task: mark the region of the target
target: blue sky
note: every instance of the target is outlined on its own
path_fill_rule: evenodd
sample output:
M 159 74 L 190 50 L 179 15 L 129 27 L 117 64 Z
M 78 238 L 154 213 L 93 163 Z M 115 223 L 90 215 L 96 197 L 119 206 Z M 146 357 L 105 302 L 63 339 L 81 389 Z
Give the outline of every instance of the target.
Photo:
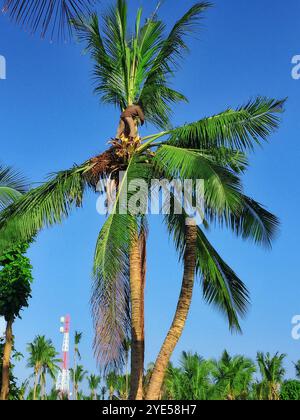
M 196 285 L 190 316 L 184 333 L 174 355 L 175 362 L 182 350 L 196 351 L 206 357 L 218 357 L 225 348 L 234 353 L 243 353 L 254 358 L 257 350 L 288 353 L 287 366 L 289 377 L 294 375 L 292 361 L 300 360 L 300 342 L 291 338 L 291 318 L 300 312 L 300 290 L 298 262 L 299 254 L 299 188 L 298 181 L 300 120 L 299 116 L 300 82 L 291 78 L 292 57 L 300 53 L 299 0 L 290 0 L 286 6 L 279 0 L 250 1 L 215 0 L 215 7 L 209 11 L 198 39 L 190 42 L 191 52 L 173 83 L 190 98 L 190 103 L 176 107 L 173 122 L 179 124 L 221 111 L 228 106 L 237 106 L 258 95 L 280 98 L 289 97 L 280 130 L 270 138 L 270 143 L 250 157 L 251 167 L 245 178 L 246 191 L 280 217 L 282 223 L 280 235 L 271 252 L 234 238 L 228 231 L 212 231 L 209 237 L 221 254 L 247 284 L 251 292 L 252 304 L 246 320 L 242 323 L 244 334 L 240 336 L 230 334 L 225 320 L 202 300 L 200 286 Z M 7 80 L 0 82 L 1 162 L 12 165 L 23 172 L 34 182 L 42 181 L 47 174 L 82 162 L 104 149 L 107 141 L 115 133 L 119 112 L 108 106 L 102 106 L 92 92 L 91 67 L 90 59 L 82 53 L 82 46 L 75 43 L 56 45 L 32 36 L 8 22 L 6 18 L 0 16 L 0 54 L 7 58 Z M 38 334 L 46 334 L 60 349 L 59 318 L 66 313 L 71 313 L 71 328 L 84 332 L 82 344 L 83 364 L 91 371 L 97 370 L 92 351 L 93 334 L 89 303 L 91 280 L 90 276 L 95 242 L 104 219 L 96 213 L 96 196 L 90 194 L 83 210 L 78 210 L 62 225 L 41 233 L 29 253 L 34 269 L 33 297 L 21 320 L 15 323 L 16 348 L 25 354 L 26 344 Z M 173 317 L 180 288 L 182 269 L 160 218 L 151 217 L 146 298 L 146 362 L 154 360 Z M 162 16 L 170 26 L 194 1 L 177 2 L 166 0 L 161 10 Z M 131 1 L 132 6 L 144 5 L 146 14 L 153 10 L 157 0 Z M 21 379 L 28 375 L 24 362 L 17 366 L 16 373 Z M 110 1 L 104 0 L 99 8 L 104 8 Z

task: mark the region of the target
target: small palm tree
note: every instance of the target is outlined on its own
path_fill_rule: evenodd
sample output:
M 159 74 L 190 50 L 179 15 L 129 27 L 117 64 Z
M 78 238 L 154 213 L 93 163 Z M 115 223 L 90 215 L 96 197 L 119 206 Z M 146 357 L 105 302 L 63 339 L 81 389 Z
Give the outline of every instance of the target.
M 109 372 L 105 379 L 106 379 L 106 388 L 108 389 L 109 395 L 109 400 L 113 400 L 114 394 L 116 390 L 117 387 L 118 377 L 116 373 L 112 371 L 113 372 Z
M 75 391 L 75 398 L 77 401 L 78 397 L 79 386 L 83 381 L 88 372 L 86 371 L 82 365 L 77 365 L 76 368 L 76 370 L 72 369 L 70 369 L 70 371 L 74 387 Z
M 41 398 L 45 397 L 46 378 L 46 374 L 49 373 L 53 378 L 60 367 L 56 364 L 60 361 L 57 357 L 57 353 L 55 348 L 51 340 L 48 340 L 43 336 L 38 335 L 33 342 L 27 345 L 27 350 L 29 353 L 29 357 L 27 367 L 34 369 L 34 378 L 33 399 L 36 400 L 37 398 L 37 388 L 39 384 L 41 392 Z
M 91 374 L 91 375 L 87 377 L 88 382 L 90 391 L 91 391 L 91 399 L 93 400 L 97 400 L 97 390 L 99 386 L 101 381 L 101 378 L 102 377 Z
M 105 396 L 107 391 L 107 389 L 104 385 L 102 388 L 101 386 L 101 400 L 105 401 L 103 400 L 105 400 Z
M 81 360 L 81 355 L 79 349 L 79 345 L 81 341 L 82 337 L 82 332 L 75 331 L 74 340 L 74 359 L 73 374 L 75 375 L 77 368 L 77 360 Z M 77 395 L 75 387 L 75 383 L 76 383 L 74 376 L 73 379 L 73 392 L 75 400 L 77 400 Z
M 295 365 L 296 372 L 296 376 L 299 380 L 300 378 L 300 359 Z
M 257 360 L 261 374 L 262 378 L 262 383 L 264 391 L 265 398 L 268 400 L 280 400 L 280 387 L 284 379 L 285 371 L 283 364 L 286 355 L 277 353 L 272 357 L 270 353 L 266 353 L 258 352 L 257 356 Z
M 212 387 L 211 382 L 211 374 L 213 366 L 212 362 L 205 360 L 197 354 L 183 352 L 180 361 L 180 368 L 175 368 L 170 364 L 168 368 L 164 386 L 166 395 L 171 399 L 180 400 L 205 400 L 209 399 Z
M 219 361 L 214 361 L 213 377 L 214 377 L 217 392 L 222 399 L 233 400 L 240 399 L 244 399 L 248 396 L 253 379 L 253 376 L 256 371 L 255 364 L 251 360 L 246 358 L 243 356 L 239 356 L 231 357 L 226 350 Z

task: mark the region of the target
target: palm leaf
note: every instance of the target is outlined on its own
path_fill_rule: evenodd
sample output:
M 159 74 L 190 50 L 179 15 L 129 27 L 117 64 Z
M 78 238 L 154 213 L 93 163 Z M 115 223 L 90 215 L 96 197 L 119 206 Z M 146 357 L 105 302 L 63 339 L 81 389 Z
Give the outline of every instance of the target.
M 28 188 L 28 185 L 24 177 L 19 173 L 15 171 L 11 168 L 0 165 L 0 210 L 1 210 L 14 201 L 22 194 L 26 192 Z
M 226 147 L 244 151 L 246 148 L 252 150 L 255 143 L 259 144 L 263 141 L 267 141 L 268 137 L 279 126 L 279 115 L 283 112 L 284 100 L 276 100 L 259 97 L 254 100 L 249 102 L 245 105 L 240 107 L 235 110 L 229 109 L 220 114 L 207 118 L 202 119 L 197 122 L 185 125 L 164 134 L 170 134 L 168 142 L 169 144 L 187 148 L 206 149 L 225 146 Z
M 53 0 L 49 1 L 41 0 L 2 0 L 2 12 L 7 13 L 13 21 L 29 30 L 33 33 L 39 31 L 42 37 L 49 33 L 52 38 L 56 36 L 65 38 L 66 34 L 70 35 L 71 24 L 71 20 L 90 12 L 91 7 L 95 5 L 96 0 Z
M 81 206 L 84 192 L 88 184 L 86 174 L 92 165 L 88 163 L 78 167 L 76 166 L 69 170 L 60 172 L 52 177 L 49 181 L 37 188 L 33 189 L 24 195 L 0 213 L 0 236 L 4 235 L 13 228 L 17 229 L 19 240 L 28 241 L 38 232 L 45 227 L 60 223 L 68 216 L 72 208 Z
M 241 331 L 239 322 L 239 318 L 245 315 L 249 301 L 249 294 L 244 284 L 233 271 L 224 261 L 210 243 L 200 228 L 198 228 L 197 245 L 197 273 L 200 277 L 202 286 L 204 299 L 210 304 L 212 304 L 220 310 L 226 316 L 230 328 L 234 330 Z M 183 255 L 185 245 L 184 236 L 186 217 L 184 210 L 182 215 L 171 214 L 166 216 L 165 220 L 169 232 L 172 236 L 180 257 Z
M 180 178 L 183 183 L 186 179 L 199 180 L 204 180 L 204 196 L 206 206 L 219 214 L 230 210 L 236 213 L 239 212 L 240 202 L 239 197 L 241 190 L 241 186 L 239 178 L 228 168 L 222 166 L 211 158 L 197 150 L 193 150 L 185 149 L 168 145 L 162 145 L 157 151 L 154 160 L 154 164 L 158 172 L 165 175 L 168 178 Z

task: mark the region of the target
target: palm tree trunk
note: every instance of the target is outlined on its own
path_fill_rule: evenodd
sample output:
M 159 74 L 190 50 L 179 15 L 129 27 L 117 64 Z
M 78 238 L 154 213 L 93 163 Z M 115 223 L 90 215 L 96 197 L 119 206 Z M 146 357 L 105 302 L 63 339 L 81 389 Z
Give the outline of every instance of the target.
M 10 361 L 13 344 L 13 335 L 12 330 L 13 320 L 8 320 L 10 321 L 7 321 L 5 338 L 5 342 L 3 354 L 2 375 L 2 386 L 1 391 L 0 400 L 7 400 L 9 392 L 10 378 Z
M 77 363 L 76 354 L 77 356 L 76 345 L 75 347 L 74 354 L 74 358 L 73 375 L 72 381 L 73 383 L 73 396 L 74 400 L 77 400 L 77 395 L 76 388 L 75 383 L 76 385 L 76 377 L 75 379 L 76 371 L 76 367 Z
M 172 324 L 156 361 L 150 381 L 146 399 L 149 400 L 156 400 L 160 398 L 161 391 L 167 367 L 169 363 L 172 354 L 182 334 L 186 322 L 190 307 L 192 298 L 195 275 L 196 259 L 196 250 L 197 228 L 196 224 L 188 224 L 186 227 L 186 246 L 184 256 L 184 272 L 182 286 L 180 295 L 175 315 Z
M 35 368 L 34 379 L 33 397 L 33 400 L 36 400 L 37 387 L 38 383 L 38 376 L 39 372 L 37 368 Z
M 143 273 L 145 265 L 142 261 L 142 254 L 145 258 L 145 235 L 142 233 L 140 237 L 137 235 L 135 240 L 132 245 L 130 259 L 130 278 L 131 300 L 131 314 L 132 334 L 131 355 L 131 366 L 130 389 L 129 400 L 143 400 L 143 384 L 144 362 L 144 297 L 145 277 Z

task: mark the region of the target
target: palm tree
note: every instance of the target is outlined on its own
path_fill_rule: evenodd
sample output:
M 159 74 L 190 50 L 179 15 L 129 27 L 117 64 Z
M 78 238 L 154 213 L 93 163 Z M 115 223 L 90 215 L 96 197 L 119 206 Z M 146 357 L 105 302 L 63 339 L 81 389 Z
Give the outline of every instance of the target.
M 91 399 L 93 400 L 97 400 L 97 390 L 99 386 L 101 381 L 101 378 L 102 377 L 91 374 L 91 375 L 87 377 L 88 382 L 90 391 L 91 391 Z
M 53 377 L 54 377 L 58 369 L 57 363 L 60 361 L 57 358 L 57 353 L 53 344 L 51 340 L 47 339 L 43 336 L 37 335 L 32 343 L 28 343 L 27 349 L 29 356 L 27 367 L 34 369 L 34 381 L 33 396 L 33 400 L 37 400 L 37 389 L 40 385 L 40 395 L 43 400 L 45 396 L 46 378 L 46 374 L 49 373 Z
M 197 354 L 182 352 L 180 363 L 180 368 L 175 368 L 170 364 L 168 368 L 165 380 L 165 394 L 169 399 L 180 400 L 209 400 L 212 393 L 212 385 L 211 380 L 213 365 L 211 361 L 207 361 L 205 360 Z
M 117 374 L 113 371 L 110 371 L 106 377 L 106 387 L 109 393 L 109 400 L 113 400 L 114 394 L 116 390 L 117 386 L 118 378 Z
M 250 387 L 253 380 L 253 376 L 256 371 L 255 365 L 251 360 L 246 358 L 243 356 L 239 356 L 231 357 L 226 350 L 219 361 L 214 361 L 214 366 L 213 375 L 217 389 L 221 399 L 233 400 L 240 399 L 246 399 L 250 391 Z
M 125 375 L 119 375 L 118 377 L 117 375 L 116 388 L 118 399 L 123 400 L 128 400 L 128 396 L 129 396 L 128 392 L 127 383 L 127 379 Z
M 75 391 L 75 399 L 77 400 L 79 396 L 78 392 L 79 390 L 79 385 L 84 379 L 88 372 L 86 371 L 82 365 L 77 365 L 75 370 L 71 368 L 70 371 L 73 384 Z
M 126 388 L 126 394 L 128 397 L 129 393 L 129 365 L 128 367 L 129 359 L 129 355 L 131 347 L 131 341 L 127 339 L 125 339 L 123 344 L 124 350 L 124 360 L 125 370 Z
M 32 32 L 40 32 L 43 38 L 47 33 L 51 33 L 51 38 L 56 35 L 64 37 L 66 28 L 70 33 L 70 26 L 71 20 L 81 15 L 89 12 L 91 7 L 98 1 L 96 0 L 52 0 L 50 5 L 45 2 L 41 2 L 34 0 L 1 0 L 3 13 L 8 13 L 11 19 Z
M 296 376 L 299 380 L 300 378 L 300 359 L 295 365 L 296 372 Z
M 105 386 L 104 386 L 102 387 L 101 388 L 101 400 L 103 400 L 104 402 L 105 398 L 105 397 L 107 390 Z
M 146 256 L 147 222 L 145 215 L 124 211 L 124 196 L 128 196 L 125 205 L 135 199 L 134 193 L 126 188 L 135 179 L 143 180 L 150 187 L 152 179 L 203 179 L 205 183 L 205 228 L 217 224 L 225 226 L 244 239 L 252 239 L 257 243 L 271 245 L 279 221 L 274 216 L 244 194 L 240 177 L 247 168 L 246 152 L 266 139 L 278 125 L 284 102 L 260 97 L 244 105 L 180 127 L 172 128 L 170 118 L 173 104 L 187 99 L 181 93 L 170 88 L 170 81 L 184 52 L 188 50 L 185 36 L 198 26 L 209 3 L 196 3 L 174 26 L 169 34 L 165 35 L 165 25 L 155 13 L 142 25 L 142 9 L 138 10 L 134 32 L 129 33 L 127 22 L 127 1 L 118 0 L 116 8 L 104 15 L 102 35 L 97 15 L 92 15 L 88 20 L 80 19 L 74 25 L 80 40 L 84 42 L 95 63 L 96 92 L 104 103 L 110 103 L 124 110 L 128 105 L 139 103 L 143 109 L 148 123 L 157 127 L 160 131 L 143 138 L 138 134 L 133 143 L 125 136 L 119 141 L 114 140 L 107 151 L 69 170 L 60 172 L 43 185 L 32 190 L 0 215 L 0 233 L 5 232 L 14 222 L 22 223 L 21 237 L 61 222 L 68 216 L 73 208 L 82 206 L 85 191 L 90 187 L 105 192 L 105 184 L 116 185 L 117 193 L 112 210 L 101 230 L 96 246 L 93 275 L 94 279 L 92 302 L 95 330 L 95 354 L 105 370 L 120 369 L 125 359 L 124 339 L 131 337 L 131 354 L 130 399 L 143 399 L 144 347 L 144 297 Z M 150 382 L 147 397 L 151 399 L 158 398 L 170 358 L 184 327 L 192 296 L 195 273 L 200 277 L 205 301 L 217 306 L 227 316 L 230 328 L 240 330 L 239 317 L 245 314 L 248 302 L 247 289 L 231 268 L 225 263 L 207 239 L 204 230 L 192 224 L 186 225 L 187 215 L 173 212 L 164 219 L 184 265 L 183 285 L 173 324 L 156 362 Z M 143 197 L 140 208 L 144 208 L 147 197 Z M 120 182 L 119 171 L 125 174 Z
M 269 352 L 265 354 L 261 352 L 257 352 L 257 360 L 261 374 L 262 378 L 262 383 L 264 391 L 265 396 L 267 400 L 280 400 L 280 386 L 284 380 L 285 370 L 283 366 L 283 362 L 286 357 L 286 354 L 279 354 L 278 352 L 272 357 Z
M 82 332 L 75 331 L 74 340 L 74 363 L 73 370 L 74 376 L 77 369 L 77 359 L 80 360 L 81 360 L 81 355 L 79 349 L 79 345 L 82 338 Z M 77 395 L 75 387 L 76 381 L 75 382 L 75 377 L 73 377 L 73 391 L 75 400 L 77 400 Z

